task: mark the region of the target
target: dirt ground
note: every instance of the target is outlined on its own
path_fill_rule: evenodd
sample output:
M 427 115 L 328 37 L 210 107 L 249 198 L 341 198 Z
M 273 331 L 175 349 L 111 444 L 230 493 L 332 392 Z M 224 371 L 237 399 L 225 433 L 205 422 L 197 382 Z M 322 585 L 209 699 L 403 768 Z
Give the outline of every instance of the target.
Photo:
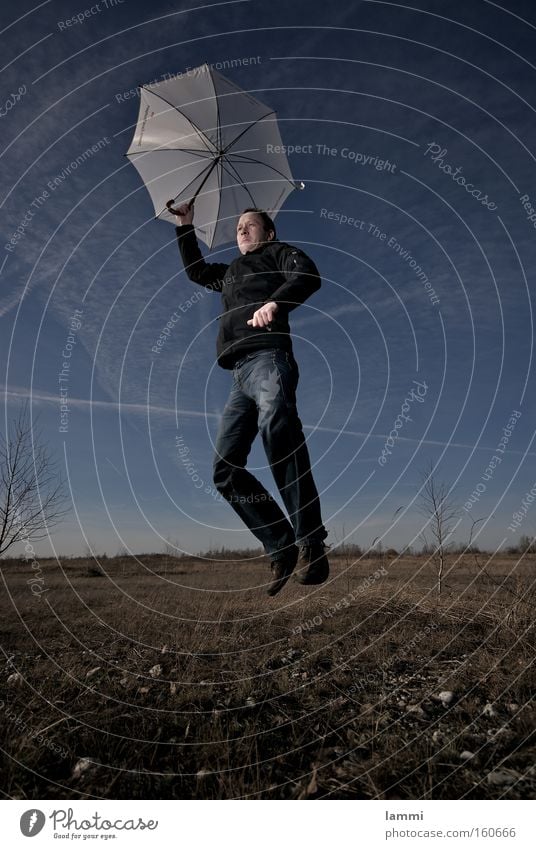
M 425 557 L 333 558 L 330 583 L 309 589 L 291 581 L 275 599 L 265 595 L 268 567 L 265 557 L 244 561 L 182 560 L 163 555 L 105 558 L 98 563 L 83 558 L 41 562 L 39 575 L 24 561 L 0 560 L 3 582 L 1 629 L 0 719 L 4 741 L 2 790 L 6 798 L 319 799 L 534 798 L 536 786 L 534 634 L 536 556 L 500 556 L 491 560 L 484 555 L 450 557 L 440 599 L 437 594 L 434 565 Z

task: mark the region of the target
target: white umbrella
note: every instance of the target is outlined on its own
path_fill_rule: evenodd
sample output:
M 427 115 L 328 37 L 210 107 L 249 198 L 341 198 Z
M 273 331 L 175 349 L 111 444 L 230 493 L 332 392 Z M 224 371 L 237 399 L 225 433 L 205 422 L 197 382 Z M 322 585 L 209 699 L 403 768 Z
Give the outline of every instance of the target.
M 181 204 L 195 199 L 195 226 L 197 235 L 209 248 L 236 239 L 236 218 L 247 206 L 267 210 L 274 217 L 291 191 L 304 185 L 294 183 L 280 135 L 275 112 L 205 64 L 178 77 L 141 87 L 139 116 L 134 136 L 127 155 L 138 170 L 151 196 L 157 218 L 176 224 L 176 217 L 169 211 L 168 203 Z

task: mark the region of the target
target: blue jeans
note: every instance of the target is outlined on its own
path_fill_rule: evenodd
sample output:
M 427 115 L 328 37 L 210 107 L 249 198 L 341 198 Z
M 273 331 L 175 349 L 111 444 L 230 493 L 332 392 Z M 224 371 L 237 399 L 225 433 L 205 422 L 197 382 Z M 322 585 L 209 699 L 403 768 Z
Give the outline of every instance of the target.
M 283 557 L 292 545 L 326 539 L 327 533 L 322 522 L 318 493 L 311 472 L 309 455 L 296 406 L 296 389 L 299 377 L 298 367 L 292 354 L 278 349 L 265 349 L 247 355 L 235 363 L 231 392 L 223 412 L 217 437 L 214 464 L 214 483 L 219 492 L 231 505 L 250 530 L 262 543 L 267 554 L 274 558 Z M 259 431 L 272 473 L 290 520 L 286 518 L 277 503 L 258 480 L 245 467 L 252 444 Z

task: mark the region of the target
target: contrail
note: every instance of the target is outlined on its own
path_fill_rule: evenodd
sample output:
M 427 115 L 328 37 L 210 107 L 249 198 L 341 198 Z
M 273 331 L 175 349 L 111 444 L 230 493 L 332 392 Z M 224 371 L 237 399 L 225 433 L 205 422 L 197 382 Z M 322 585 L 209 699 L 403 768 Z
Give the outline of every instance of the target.
M 70 405 L 85 408 L 96 408 L 144 415 L 183 416 L 197 418 L 220 420 L 220 413 L 214 412 L 172 408 L 156 405 L 126 403 L 77 398 L 70 397 L 68 401 Z M 6 399 L 12 399 L 17 400 L 28 399 L 38 403 L 59 404 L 59 396 L 49 393 L 31 391 L 25 387 L 10 388 L 2 387 L 1 391 Z M 495 451 L 493 447 L 453 442 L 448 442 L 399 436 L 397 441 L 439 447 L 447 447 L 465 450 L 484 451 L 488 453 Z M 366 438 L 386 441 L 388 434 L 359 431 L 304 424 L 304 430 L 315 431 L 364 439 Z M 532 457 L 536 456 L 536 452 L 526 452 L 509 448 L 505 453 Z

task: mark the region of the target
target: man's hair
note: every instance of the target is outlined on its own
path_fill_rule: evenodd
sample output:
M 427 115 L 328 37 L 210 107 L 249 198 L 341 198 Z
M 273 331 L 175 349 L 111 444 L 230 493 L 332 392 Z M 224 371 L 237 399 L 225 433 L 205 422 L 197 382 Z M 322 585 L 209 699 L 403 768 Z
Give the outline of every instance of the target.
M 265 231 L 273 230 L 274 234 L 274 241 L 276 238 L 276 230 L 275 225 L 272 219 L 266 211 L 256 208 L 247 208 L 240 214 L 242 215 L 248 213 L 255 213 L 259 215 L 262 219 Z

